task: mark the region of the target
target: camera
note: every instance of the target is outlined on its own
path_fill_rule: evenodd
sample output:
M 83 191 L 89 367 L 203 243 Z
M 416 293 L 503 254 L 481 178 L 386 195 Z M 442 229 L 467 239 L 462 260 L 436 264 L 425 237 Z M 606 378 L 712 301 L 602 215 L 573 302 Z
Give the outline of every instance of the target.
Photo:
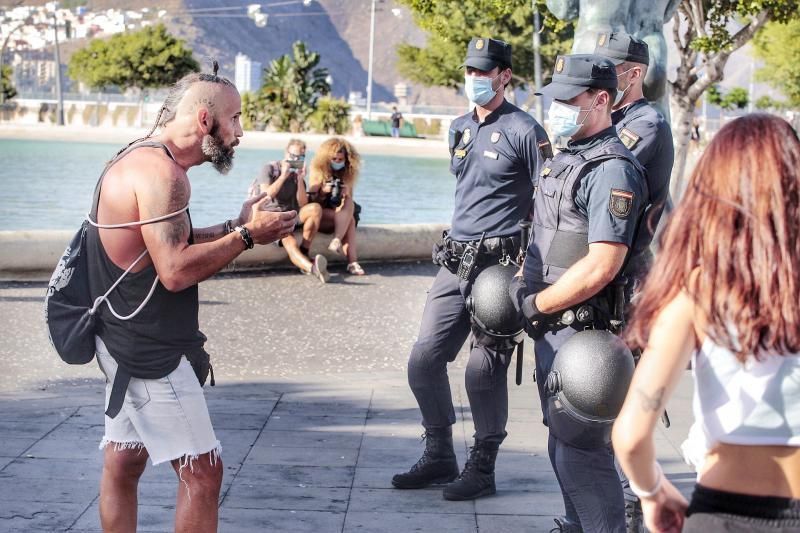
M 289 167 L 288 171 L 291 173 L 296 173 L 301 169 L 302 169 L 304 165 L 304 161 L 299 159 L 297 160 L 287 160 Z
M 329 203 L 332 208 L 337 208 L 341 205 L 342 201 L 342 190 L 343 184 L 341 179 L 334 177 L 332 180 L 331 191 L 329 199 Z

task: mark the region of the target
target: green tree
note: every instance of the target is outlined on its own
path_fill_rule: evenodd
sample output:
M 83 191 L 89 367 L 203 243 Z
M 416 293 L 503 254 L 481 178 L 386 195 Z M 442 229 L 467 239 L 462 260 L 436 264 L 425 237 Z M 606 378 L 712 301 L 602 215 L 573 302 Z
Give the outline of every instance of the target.
M 728 110 L 737 109 L 741 110 L 747 107 L 749 102 L 749 93 L 747 89 L 740 87 L 734 87 L 727 92 L 723 98 L 721 106 L 724 109 Z
M 293 44 L 292 55 L 284 55 L 272 61 L 264 70 L 262 87 L 247 111 L 254 125 L 268 124 L 280 131 L 299 132 L 306 128 L 309 118 L 316 108 L 318 99 L 330 93 L 330 86 L 326 79 L 328 75 L 327 69 L 318 66 L 321 54 L 307 50 L 305 43 L 298 41 Z
M 534 76 L 533 31 L 533 12 L 530 0 L 398 0 L 409 7 L 418 26 L 429 33 L 426 47 L 419 47 L 404 43 L 398 47 L 398 69 L 408 79 L 425 85 L 458 88 L 463 82 L 464 71 L 461 67 L 467 46 L 472 37 L 492 37 L 504 40 L 512 45 L 513 85 L 529 88 L 533 85 Z M 541 54 L 544 84 L 550 76 L 556 56 L 560 53 L 569 53 L 575 25 L 559 21 L 552 16 L 545 6 L 545 0 L 535 0 L 546 31 L 540 33 L 542 46 Z
M 720 91 L 718 85 L 711 85 L 707 91 L 706 98 L 709 104 L 715 105 L 721 107 L 723 103 L 724 97 Z
M 317 106 L 310 118 L 311 125 L 317 131 L 323 133 L 340 135 L 345 133 L 349 130 L 351 126 L 349 118 L 350 106 L 346 101 L 328 96 L 319 98 L 317 102 Z
M 754 48 L 756 57 L 763 61 L 764 65 L 757 72 L 757 78 L 768 83 L 783 93 L 788 99 L 788 104 L 793 107 L 800 107 L 800 20 L 796 19 L 786 23 L 770 22 L 754 37 Z
M 3 65 L 0 74 L 0 90 L 3 95 L 3 101 L 5 102 L 15 97 L 18 93 L 12 83 L 12 76 L 13 72 L 11 66 L 7 65 Z
M 778 100 L 773 99 L 770 95 L 763 95 L 757 99 L 754 104 L 757 109 L 762 110 L 780 110 L 786 108 L 787 104 Z
M 724 110 L 743 109 L 749 104 L 749 94 L 748 90 L 741 87 L 736 87 L 732 88 L 726 93 L 722 93 L 717 85 L 712 85 L 707 89 L 706 96 L 708 103 L 715 105 Z
M 682 180 L 685 169 L 693 117 L 697 103 L 707 89 L 722 80 L 725 66 L 732 53 L 750 41 L 768 21 L 785 22 L 800 17 L 800 0 L 682 0 L 673 18 L 673 38 L 678 49 L 679 63 L 675 80 L 671 84 L 671 106 L 675 112 L 673 119 L 673 130 L 676 155 L 672 178 L 673 193 L 679 193 L 682 189 Z
M 142 93 L 147 89 L 168 86 L 190 72 L 199 70 L 199 66 L 192 56 L 192 52 L 185 42 L 169 34 L 163 24 L 150 26 L 136 32 L 116 34 L 107 40 L 94 39 L 85 47 L 76 52 L 72 57 L 68 66 L 68 76 L 82 82 L 94 89 L 101 89 L 112 86 L 116 86 L 122 89 L 136 88 Z

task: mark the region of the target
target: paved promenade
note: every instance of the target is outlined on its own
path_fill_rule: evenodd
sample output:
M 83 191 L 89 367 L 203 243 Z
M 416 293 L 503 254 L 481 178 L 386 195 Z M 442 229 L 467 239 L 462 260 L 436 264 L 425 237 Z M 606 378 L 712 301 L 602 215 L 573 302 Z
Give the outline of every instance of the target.
M 220 501 L 220 531 L 225 532 L 507 532 L 550 531 L 553 517 L 564 512 L 561 497 L 547 457 L 546 436 L 532 375 L 532 353 L 527 346 L 524 385 L 515 387 L 511 370 L 509 435 L 497 459 L 497 495 L 472 502 L 444 502 L 440 490 L 398 491 L 390 487 L 391 476 L 413 464 L 422 450 L 418 410 L 406 383 L 405 360 L 416 335 L 426 293 L 436 270 L 429 264 L 364 265 L 369 274 L 361 279 L 335 273 L 327 286 L 291 271 L 219 277 L 200 284 L 201 324 L 214 365 L 218 386 L 205 389 L 213 421 L 223 448 L 225 473 Z M 0 353 L 4 371 L 0 375 L 0 531 L 99 531 L 97 496 L 102 454 L 96 449 L 103 432 L 102 401 L 103 385 L 97 365 L 70 367 L 61 363 L 49 346 L 42 322 L 43 283 L 16 283 L 0 282 L 0 321 L 4 330 Z M 690 423 L 691 384 L 687 373 L 669 407 L 674 426 L 657 430 L 657 451 L 665 472 L 688 496 L 695 478 L 679 457 L 679 448 Z M 139 531 L 171 531 L 177 483 L 172 469 L 167 465 L 148 466 L 140 486 Z M 464 349 L 450 371 L 458 420 L 454 433 L 461 466 L 471 442 L 472 420 L 463 384 Z

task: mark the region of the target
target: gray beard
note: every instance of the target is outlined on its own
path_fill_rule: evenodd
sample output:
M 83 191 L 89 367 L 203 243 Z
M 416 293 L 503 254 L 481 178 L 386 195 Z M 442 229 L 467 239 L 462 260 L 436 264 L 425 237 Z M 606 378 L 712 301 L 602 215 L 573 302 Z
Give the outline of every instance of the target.
M 223 140 L 213 131 L 203 137 L 201 147 L 202 153 L 206 156 L 206 160 L 212 163 L 213 167 L 221 174 L 227 174 L 233 166 L 234 150 L 234 146 L 226 146 Z

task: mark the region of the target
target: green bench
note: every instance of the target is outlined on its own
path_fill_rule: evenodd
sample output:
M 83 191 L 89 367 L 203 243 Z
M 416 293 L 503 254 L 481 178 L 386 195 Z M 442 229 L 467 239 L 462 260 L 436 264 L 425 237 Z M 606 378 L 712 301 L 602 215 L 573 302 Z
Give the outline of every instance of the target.
M 364 135 L 371 136 L 391 136 L 391 123 L 387 121 L 375 120 L 364 120 L 362 126 Z M 418 137 L 416 129 L 413 123 L 405 121 L 401 124 L 400 133 L 400 137 L 407 137 L 414 138 Z

